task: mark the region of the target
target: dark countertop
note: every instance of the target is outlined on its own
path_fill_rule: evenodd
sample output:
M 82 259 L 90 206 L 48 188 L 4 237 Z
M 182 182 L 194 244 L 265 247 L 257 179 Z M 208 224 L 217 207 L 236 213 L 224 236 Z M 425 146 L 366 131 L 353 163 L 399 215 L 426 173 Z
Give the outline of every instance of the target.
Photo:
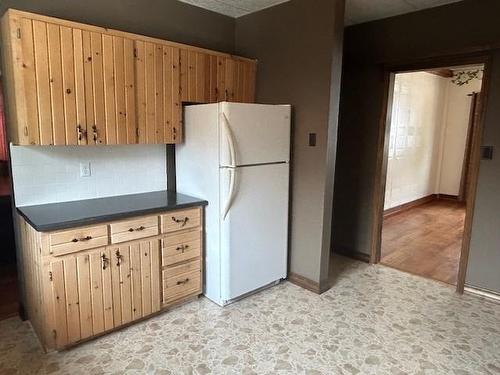
M 101 198 L 67 202 L 18 207 L 18 211 L 35 230 L 42 232 L 64 229 L 126 218 L 203 205 L 208 205 L 207 201 L 182 194 L 168 191 L 155 192 L 118 196 Z

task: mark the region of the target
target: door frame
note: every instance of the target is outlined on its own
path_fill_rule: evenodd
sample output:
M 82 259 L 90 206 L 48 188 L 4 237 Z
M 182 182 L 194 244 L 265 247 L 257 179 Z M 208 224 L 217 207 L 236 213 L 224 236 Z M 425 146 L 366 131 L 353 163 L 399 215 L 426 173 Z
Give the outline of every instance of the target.
M 375 178 L 372 199 L 372 223 L 370 264 L 378 264 L 381 259 L 381 248 L 383 217 L 387 170 L 390 126 L 391 121 L 395 74 L 429 70 L 439 68 L 466 65 L 484 65 L 482 88 L 480 98 L 479 120 L 476 126 L 471 144 L 471 157 L 469 162 L 470 182 L 466 197 L 466 213 L 456 289 L 459 294 L 463 293 L 464 289 L 470 246 L 471 235 L 480 162 L 480 151 L 489 89 L 491 66 L 491 55 L 486 53 L 473 54 L 421 59 L 395 64 L 387 64 L 383 66 L 385 92 L 381 110 L 377 143 L 377 155 L 375 169 Z
M 458 202 L 465 202 L 467 195 L 467 191 L 469 187 L 470 173 L 469 167 L 470 163 L 472 144 L 474 133 L 477 130 L 475 125 L 479 119 L 480 101 L 480 92 L 474 92 L 468 95 L 471 97 L 471 106 L 469 116 L 469 121 L 467 129 L 466 144 L 464 155 L 464 160 L 462 164 L 462 173 L 460 183 L 460 187 L 458 197 Z

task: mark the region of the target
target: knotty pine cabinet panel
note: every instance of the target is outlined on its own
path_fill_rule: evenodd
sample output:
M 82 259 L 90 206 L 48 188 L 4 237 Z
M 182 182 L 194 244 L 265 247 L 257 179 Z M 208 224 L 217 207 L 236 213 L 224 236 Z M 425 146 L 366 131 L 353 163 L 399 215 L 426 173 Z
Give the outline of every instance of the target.
M 17 144 L 58 145 L 136 143 L 134 71 L 134 58 L 133 41 L 123 38 L 26 18 L 16 18 L 15 22 L 11 20 L 13 27 L 18 26 L 15 37 L 10 43 L 17 44 L 18 55 L 14 60 L 20 65 L 17 85 L 7 89 L 22 92 L 24 97 L 9 109 L 17 112 L 17 121 L 22 120 L 26 126 L 16 129 L 10 129 L 9 134 Z
M 254 102 L 256 61 L 149 37 L 87 25 L 10 9 L 2 18 L 2 32 L 4 43 L 5 88 L 7 92 L 9 140 L 18 145 L 93 145 L 146 143 L 151 144 L 178 143 L 182 141 L 182 103 L 209 103 L 223 101 Z
M 224 67 L 224 100 L 232 102 L 245 102 L 250 103 L 254 102 L 255 94 L 256 63 L 232 58 L 228 58 L 223 65 Z
M 51 330 L 54 348 L 61 348 L 89 337 L 97 335 L 151 314 L 160 310 L 161 300 L 160 290 L 161 286 L 160 275 L 160 244 L 158 238 L 81 252 L 64 257 L 50 258 L 45 268 L 50 284 L 48 303 L 53 314 Z
M 180 53 L 178 48 L 142 41 L 135 41 L 135 63 L 137 96 L 138 142 L 143 144 L 176 143 L 180 140 L 181 118 L 180 92 L 179 88 L 180 80 Z

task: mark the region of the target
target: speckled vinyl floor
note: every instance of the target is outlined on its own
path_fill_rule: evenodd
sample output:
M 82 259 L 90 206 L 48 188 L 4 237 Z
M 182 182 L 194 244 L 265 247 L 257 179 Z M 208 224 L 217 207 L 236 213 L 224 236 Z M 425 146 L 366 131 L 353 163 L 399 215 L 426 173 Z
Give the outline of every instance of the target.
M 339 257 L 335 259 L 339 271 L 334 288 L 319 296 L 286 282 L 223 309 L 203 298 L 144 322 L 65 351 L 46 355 L 42 353 L 28 324 L 14 317 L 0 322 L 0 374 L 60 373 L 69 374 L 309 374 L 500 374 L 500 305 L 472 296 L 457 296 L 452 287 L 380 266 L 371 266 Z

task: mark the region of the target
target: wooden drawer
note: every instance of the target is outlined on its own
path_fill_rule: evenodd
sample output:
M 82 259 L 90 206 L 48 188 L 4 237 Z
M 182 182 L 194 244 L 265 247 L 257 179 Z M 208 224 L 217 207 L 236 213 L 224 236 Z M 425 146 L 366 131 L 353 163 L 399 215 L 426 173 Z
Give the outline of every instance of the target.
M 183 265 L 175 271 L 178 271 L 189 269 L 195 269 L 189 272 L 184 272 L 174 275 L 170 275 L 169 272 L 173 269 L 167 269 L 163 271 L 163 303 L 168 304 L 187 296 L 196 293 L 201 293 L 201 278 L 200 261 L 195 261 Z
M 118 243 L 143 238 L 159 235 L 158 216 L 148 216 L 134 219 L 126 220 L 110 224 L 111 236 L 111 243 Z
M 201 254 L 201 232 L 196 230 L 184 233 L 170 235 L 162 240 L 162 266 L 168 266 L 191 259 L 199 257 Z
M 201 210 L 198 206 L 197 208 L 183 210 L 173 211 L 168 213 L 161 216 L 162 233 L 166 233 L 175 231 L 182 230 L 199 227 L 201 222 Z
M 168 279 L 172 279 L 182 274 L 190 273 L 194 271 L 201 271 L 201 262 L 199 258 L 179 265 L 173 266 L 163 269 L 162 274 L 162 278 L 165 284 Z
M 79 228 L 50 233 L 49 236 L 49 254 L 56 256 L 67 254 L 79 251 L 108 245 L 108 232 L 107 225 L 98 225 L 96 226 Z

